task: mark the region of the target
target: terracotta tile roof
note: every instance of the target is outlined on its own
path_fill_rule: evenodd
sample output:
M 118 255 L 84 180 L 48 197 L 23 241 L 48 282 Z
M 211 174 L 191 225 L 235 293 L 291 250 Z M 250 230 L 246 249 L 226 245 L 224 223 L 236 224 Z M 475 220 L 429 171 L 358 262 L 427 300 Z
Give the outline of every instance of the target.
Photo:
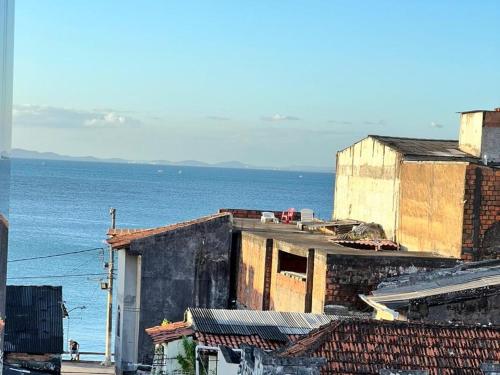
M 113 249 L 122 249 L 127 247 L 130 245 L 131 241 L 144 238 L 155 235 L 168 232 L 177 229 L 190 226 L 190 225 L 203 223 L 216 218 L 231 215 L 227 213 L 219 213 L 207 216 L 206 216 L 193 220 L 169 225 L 155 228 L 143 229 L 112 229 L 108 230 L 108 237 L 107 242 L 111 245 Z
M 195 339 L 201 344 L 209 346 L 215 346 L 224 345 L 233 349 L 238 348 L 243 344 L 253 345 L 264 350 L 275 350 L 283 347 L 287 343 L 280 341 L 269 340 L 261 338 L 259 335 L 242 335 L 220 334 L 205 333 L 197 331 L 195 334 Z M 301 335 L 288 335 L 289 343 L 293 343 L 301 337 Z
M 146 329 L 147 334 L 152 338 L 154 344 L 167 343 L 181 338 L 184 336 L 190 336 L 193 334 L 194 330 L 190 327 L 190 323 L 181 321 L 182 322 L 177 322 L 171 323 L 167 325 L 156 326 L 151 328 Z
M 321 374 L 378 374 L 381 369 L 416 370 L 428 370 L 430 375 L 481 374 L 480 365 L 486 362 L 500 362 L 500 327 L 487 327 L 415 324 L 402 322 L 352 321 L 334 321 L 318 329 L 314 330 L 279 353 L 280 356 L 310 356 L 327 358 L 327 364 L 322 370 Z

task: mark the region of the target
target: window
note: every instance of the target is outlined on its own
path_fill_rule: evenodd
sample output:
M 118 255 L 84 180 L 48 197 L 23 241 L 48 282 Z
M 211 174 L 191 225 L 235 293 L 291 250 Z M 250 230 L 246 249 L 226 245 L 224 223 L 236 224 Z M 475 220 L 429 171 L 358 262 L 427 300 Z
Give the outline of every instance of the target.
M 279 251 L 278 256 L 278 272 L 291 277 L 296 277 L 305 280 L 307 271 L 307 257 L 298 256 L 284 251 Z

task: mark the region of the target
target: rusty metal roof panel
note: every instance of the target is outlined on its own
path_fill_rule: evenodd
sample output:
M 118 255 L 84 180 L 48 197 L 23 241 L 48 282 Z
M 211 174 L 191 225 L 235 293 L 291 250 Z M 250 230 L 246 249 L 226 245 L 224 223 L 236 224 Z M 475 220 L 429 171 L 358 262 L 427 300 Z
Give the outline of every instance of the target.
M 48 353 L 57 354 L 63 353 L 63 328 L 62 287 L 58 286 L 7 286 L 6 299 L 6 318 L 4 345 L 4 352 L 44 354 Z

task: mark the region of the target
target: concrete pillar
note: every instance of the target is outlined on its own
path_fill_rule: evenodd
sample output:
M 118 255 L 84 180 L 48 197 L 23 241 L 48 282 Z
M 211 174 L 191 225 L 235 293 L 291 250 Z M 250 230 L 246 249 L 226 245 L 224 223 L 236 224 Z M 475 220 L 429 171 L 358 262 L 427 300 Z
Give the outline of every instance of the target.
M 9 156 L 11 145 L 12 96 L 13 72 L 13 42 L 14 20 L 14 0 L 0 0 L 0 319 L 1 317 L 0 326 L 1 330 L 0 335 L 0 362 L 3 357 L 3 326 L 5 314 L 5 298 L 6 286 L 8 231 L 9 190 L 10 176 L 10 167 Z

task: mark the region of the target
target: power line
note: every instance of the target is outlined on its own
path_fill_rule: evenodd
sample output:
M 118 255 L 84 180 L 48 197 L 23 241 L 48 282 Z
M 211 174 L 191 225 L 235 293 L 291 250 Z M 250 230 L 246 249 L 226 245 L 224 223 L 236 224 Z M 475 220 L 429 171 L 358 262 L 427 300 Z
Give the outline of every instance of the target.
M 101 250 L 105 250 L 102 248 L 93 248 L 89 249 L 81 250 L 78 251 L 68 252 L 43 256 L 27 258 L 22 258 L 18 259 L 8 260 L 8 262 L 14 262 L 29 261 L 34 260 L 51 258 L 55 257 L 59 257 L 69 255 L 84 253 L 94 251 Z
M 30 279 L 51 278 L 56 278 L 77 277 L 98 276 L 106 276 L 106 274 L 102 273 L 88 273 L 84 274 L 76 274 L 56 275 L 47 275 L 35 276 L 15 277 L 8 277 L 7 279 L 11 280 L 20 279 Z

